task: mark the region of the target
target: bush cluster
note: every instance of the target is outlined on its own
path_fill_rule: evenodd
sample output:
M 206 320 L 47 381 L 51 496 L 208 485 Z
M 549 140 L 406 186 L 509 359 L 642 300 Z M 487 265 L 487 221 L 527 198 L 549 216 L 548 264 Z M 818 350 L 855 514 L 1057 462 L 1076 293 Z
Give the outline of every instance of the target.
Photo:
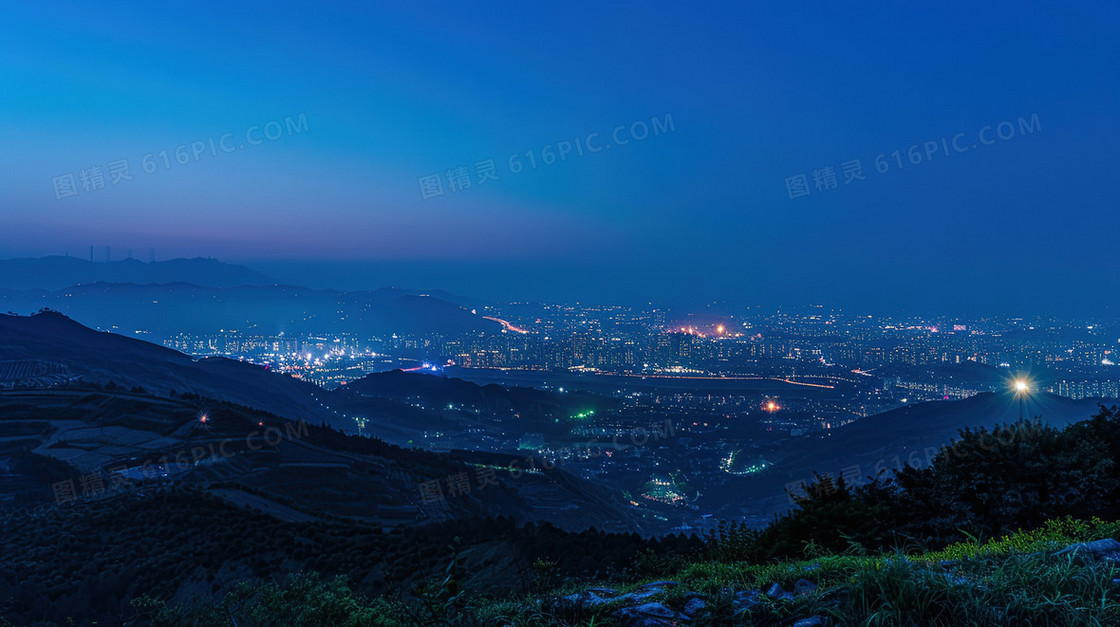
M 956 441 L 942 449 L 927 468 L 906 467 L 888 476 L 884 473 L 861 485 L 853 485 L 829 475 L 818 475 L 795 500 L 796 507 L 758 532 L 733 524 L 722 526 L 708 537 L 708 551 L 713 556 L 759 561 L 809 556 L 812 552 L 865 554 L 896 550 L 911 552 L 933 550 L 967 538 L 988 539 L 1022 529 L 1037 529 L 1050 520 L 1068 516 L 1113 519 L 1120 517 L 1120 409 L 1102 407 L 1094 417 L 1059 430 L 1032 419 L 995 427 L 963 430 Z

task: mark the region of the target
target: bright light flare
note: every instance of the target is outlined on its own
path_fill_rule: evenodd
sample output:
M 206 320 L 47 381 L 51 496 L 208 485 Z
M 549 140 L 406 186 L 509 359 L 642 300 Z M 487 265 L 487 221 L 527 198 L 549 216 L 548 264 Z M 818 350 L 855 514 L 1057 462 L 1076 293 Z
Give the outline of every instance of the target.
M 1017 393 L 1024 393 L 1029 391 L 1029 386 L 1026 380 L 1021 379 L 1017 379 L 1014 383 L 1014 388 Z

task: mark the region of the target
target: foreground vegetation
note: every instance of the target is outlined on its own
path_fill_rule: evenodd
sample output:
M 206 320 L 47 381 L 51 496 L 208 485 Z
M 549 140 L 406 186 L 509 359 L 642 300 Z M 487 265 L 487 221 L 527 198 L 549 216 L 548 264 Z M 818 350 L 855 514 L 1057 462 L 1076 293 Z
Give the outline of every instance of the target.
M 63 506 L 0 515 L 0 615 L 17 624 L 44 622 L 110 625 L 135 618 L 135 598 L 222 597 L 241 582 L 286 581 L 292 573 L 316 572 L 329 581 L 344 576 L 350 589 L 363 595 L 408 596 L 413 588 L 441 574 L 456 554 L 462 555 L 456 578 L 473 589 L 498 595 L 531 587 L 537 580 L 533 567 L 535 556 L 554 555 L 551 571 L 556 577 L 587 579 L 620 573 L 644 551 L 677 554 L 701 543 L 677 537 L 653 540 L 592 530 L 572 534 L 548 525 L 518 525 L 511 519 L 458 521 L 387 530 L 380 526 L 341 518 L 296 523 L 283 521 L 253 509 L 236 507 L 222 499 L 196 489 L 175 487 L 132 491 L 105 499 L 74 502 Z
M 1076 542 L 1120 536 L 1120 523 L 1068 518 L 1050 521 L 1037 530 L 1018 532 L 984 542 L 961 542 L 929 554 L 864 556 L 850 553 L 766 564 L 704 560 L 692 563 L 674 572 L 658 573 L 681 584 L 657 599 L 678 610 L 687 599 L 703 594 L 707 609 L 694 620 L 696 625 L 767 624 L 784 625 L 802 617 L 823 616 L 834 624 L 906 625 L 1015 624 L 1047 625 L 1114 624 L 1120 621 L 1120 588 L 1114 582 L 1120 572 L 1110 561 L 1085 559 L 1073 554 L 1053 555 L 1057 550 Z M 616 625 L 614 604 L 574 612 L 554 604 L 555 597 L 587 589 L 587 584 L 497 601 L 460 592 L 451 576 L 417 590 L 413 599 L 367 597 L 355 592 L 342 577 L 327 582 L 314 574 L 294 577 L 288 584 L 244 584 L 215 603 L 170 606 L 146 597 L 133 602 L 152 625 L 283 625 L 294 624 L 408 626 L 431 625 Z M 734 612 L 733 591 L 763 589 L 775 582 L 790 590 L 800 578 L 812 578 L 819 586 L 814 593 L 789 601 L 765 600 L 747 612 Z

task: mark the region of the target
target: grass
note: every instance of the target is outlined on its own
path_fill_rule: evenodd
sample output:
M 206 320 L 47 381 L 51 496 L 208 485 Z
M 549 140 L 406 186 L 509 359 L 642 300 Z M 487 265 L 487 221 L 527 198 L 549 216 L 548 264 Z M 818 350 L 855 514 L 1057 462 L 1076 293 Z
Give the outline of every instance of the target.
M 1001 556 L 981 556 L 951 570 L 940 570 L 923 563 L 900 559 L 885 560 L 878 568 L 860 570 L 849 583 L 837 613 L 847 621 L 871 625 L 993 625 L 1016 624 L 1045 625 L 1093 625 L 1116 624 L 1120 619 L 1120 600 L 1112 583 L 1116 570 L 1109 564 L 1082 564 L 1069 557 L 1052 558 L 1044 554 L 1010 554 Z
M 1034 530 L 1017 532 L 982 542 L 976 539 L 951 545 L 940 551 L 926 554 L 924 558 L 928 560 L 951 561 L 988 556 L 1007 555 L 1013 553 L 1029 553 L 1051 551 L 1073 543 L 1120 536 L 1120 522 L 1107 522 L 1095 517 L 1087 521 L 1067 517 L 1047 521 L 1044 526 Z
M 1097 625 L 1120 624 L 1120 588 L 1112 583 L 1120 574 L 1110 563 L 1082 563 L 1069 556 L 1054 557 L 1051 553 L 1069 544 L 1120 536 L 1120 523 L 1093 519 L 1086 521 L 1068 518 L 1049 521 L 1040 529 L 1021 531 L 988 540 L 971 539 L 934 552 L 872 556 L 850 554 L 768 564 L 708 561 L 692 563 L 675 572 L 656 575 L 652 579 L 671 579 L 682 584 L 659 600 L 680 609 L 690 592 L 705 593 L 716 610 L 695 624 L 786 624 L 790 619 L 817 614 L 828 617 L 834 625 L 995 625 L 1018 624 L 1045 625 Z M 799 578 L 807 578 L 819 586 L 817 593 L 793 602 L 764 602 L 748 617 L 731 615 L 730 602 L 720 602 L 725 590 L 764 590 L 775 581 L 788 591 Z M 608 607 L 593 613 L 599 624 L 613 624 Z
M 1120 625 L 1120 587 L 1113 584 L 1120 571 L 1109 562 L 1085 562 L 1068 555 L 1054 556 L 1054 550 L 1073 543 L 1120 535 L 1120 523 L 1067 518 L 1051 521 L 1037 530 L 1020 531 L 997 538 L 965 541 L 935 552 L 879 555 L 824 555 L 809 559 L 767 564 L 708 561 L 690 563 L 671 572 L 653 573 L 645 582 L 666 579 L 681 583 L 655 599 L 679 610 L 696 593 L 706 595 L 707 610 L 696 618 L 694 625 L 787 625 L 799 618 L 820 614 L 836 625 Z M 547 600 L 584 590 L 592 584 L 568 582 L 546 593 L 499 599 L 463 596 L 438 612 L 440 619 L 413 604 L 386 598 L 368 599 L 350 591 L 343 582 L 297 579 L 285 589 L 269 584 L 239 590 L 233 603 L 258 598 L 267 609 L 246 607 L 243 615 L 253 625 L 271 624 L 267 618 L 274 613 L 311 619 L 329 617 L 331 624 L 416 625 L 420 624 L 593 627 L 617 625 L 613 615 L 620 604 L 609 604 L 576 612 L 552 610 Z M 772 601 L 763 597 L 749 615 L 733 613 L 733 591 L 764 590 L 775 581 L 788 591 L 802 577 L 817 583 L 817 591 L 790 601 Z M 199 613 L 177 624 L 226 624 L 230 599 L 224 601 L 226 612 L 200 613 L 218 621 L 199 620 Z M 623 593 L 638 589 L 642 583 L 596 582 Z

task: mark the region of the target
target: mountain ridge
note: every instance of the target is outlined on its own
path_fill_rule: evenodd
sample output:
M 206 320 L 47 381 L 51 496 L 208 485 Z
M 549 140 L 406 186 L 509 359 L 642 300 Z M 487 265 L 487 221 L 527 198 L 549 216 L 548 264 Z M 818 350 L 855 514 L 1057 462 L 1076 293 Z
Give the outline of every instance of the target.
M 222 262 L 211 257 L 179 258 L 162 261 L 145 262 L 134 259 L 107 261 L 92 261 L 70 256 L 46 256 L 48 257 L 0 259 L 0 288 L 20 290 L 35 289 L 57 290 L 76 285 L 100 282 L 123 283 L 162 283 L 185 282 L 211 287 L 234 287 L 244 285 L 264 285 L 276 283 L 275 279 L 244 266 Z
M 0 311 L 32 313 L 46 307 L 83 321 L 94 327 L 152 334 L 161 341 L 181 333 L 212 334 L 231 329 L 253 330 L 255 334 L 268 335 L 302 333 L 343 333 L 377 335 L 397 333 L 460 333 L 468 331 L 500 331 L 500 324 L 477 315 L 459 305 L 433 297 L 401 290 L 384 289 L 367 292 L 344 292 L 278 284 L 212 287 L 190 283 L 123 283 L 97 282 L 50 290 L 16 290 L 0 288 Z

